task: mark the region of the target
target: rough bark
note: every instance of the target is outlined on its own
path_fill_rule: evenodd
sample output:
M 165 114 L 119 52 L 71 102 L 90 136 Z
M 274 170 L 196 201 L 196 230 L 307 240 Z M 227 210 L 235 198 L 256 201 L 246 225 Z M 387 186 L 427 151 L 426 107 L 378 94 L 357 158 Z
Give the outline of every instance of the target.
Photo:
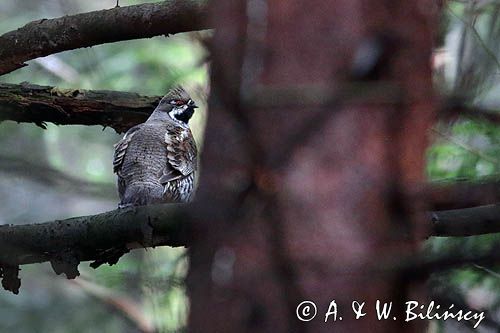
M 36 224 L 18 225 L 0 225 L 0 276 L 3 288 L 18 294 L 21 283 L 19 276 L 19 265 L 50 261 L 52 267 L 57 274 L 65 273 L 68 278 L 74 278 L 79 275 L 78 266 L 81 261 L 93 261 L 90 266 L 95 268 L 105 263 L 112 264 L 116 263 L 120 257 L 131 249 L 141 247 L 152 247 L 165 245 L 172 246 L 184 246 L 189 242 L 188 237 L 189 233 L 187 219 L 182 210 L 171 211 L 166 204 L 125 209 L 121 209 L 91 216 L 77 217 L 69 219 Z
M 124 254 L 133 248 L 163 246 L 189 246 L 196 235 L 191 232 L 190 219 L 178 204 L 174 211 L 171 205 L 154 205 L 150 206 L 116 210 L 91 216 L 85 216 L 36 224 L 0 226 L 0 278 L 4 278 L 2 283 L 5 289 L 18 293 L 21 281 L 18 275 L 20 265 L 44 262 L 51 262 L 53 268 L 57 274 L 65 273 L 69 279 L 78 276 L 78 264 L 83 261 L 94 261 L 90 266 L 96 267 L 103 263 L 113 264 Z M 489 251 L 471 256 L 453 250 L 437 257 L 424 254 L 403 259 L 390 258 L 380 262 L 378 266 L 362 268 L 365 274 L 384 274 L 395 272 L 413 279 L 425 278 L 432 272 L 471 263 L 492 263 L 498 256 L 498 251 Z M 430 213 L 427 222 L 431 231 L 430 236 L 468 236 L 496 232 L 500 232 L 500 209 L 497 205 L 458 210 Z M 5 271 L 13 272 L 14 279 L 10 282 L 5 276 Z
M 16 30 L 8 32 L 0 36 L 0 76 L 27 65 L 23 62 L 39 57 L 63 51 L 118 41 L 172 34 L 209 28 L 203 21 L 206 16 L 205 1 L 185 0 L 173 0 L 152 4 L 143 4 L 109 9 L 51 19 L 43 19 L 32 22 Z
M 74 89 L 64 89 L 48 86 L 42 86 L 26 83 L 20 85 L 0 83 L 0 121 L 7 120 L 35 123 L 43 127 L 45 122 L 50 122 L 60 125 L 74 124 L 91 125 L 100 125 L 113 128 L 118 132 L 122 132 L 139 123 L 144 122 L 157 105 L 161 97 L 156 96 L 150 97 L 128 92 L 105 91 Z
M 432 44 L 433 11 L 425 1 L 399 3 L 392 1 L 251 1 L 217 0 L 211 10 L 216 30 L 213 40 L 213 65 L 211 111 L 208 121 L 202 163 L 205 167 L 199 188 L 194 229 L 205 237 L 194 242 L 190 248 L 191 265 L 188 280 L 191 309 L 189 327 L 191 332 L 311 332 L 422 332 L 423 322 L 404 323 L 400 301 L 420 296 L 395 270 L 376 275 L 366 274 L 384 258 L 416 255 L 416 240 L 423 236 L 416 222 L 424 220 L 425 203 L 407 200 L 424 180 L 426 135 L 436 115 L 429 62 Z M 321 105 L 271 105 L 260 107 L 246 102 L 261 101 L 256 91 L 278 88 L 297 88 L 305 101 L 316 87 L 328 87 L 333 97 L 353 77 L 371 82 L 374 87 L 387 80 L 398 86 L 402 94 L 392 101 L 350 102 L 331 100 Z M 377 321 L 372 311 L 360 321 L 349 315 L 350 303 L 357 299 L 373 305 L 376 299 L 393 300 L 396 320 Z M 296 308 L 304 300 L 315 301 L 319 315 L 312 321 L 302 322 L 297 319 Z M 344 315 L 342 321 L 324 323 L 324 316 L 332 299 L 336 301 Z M 355 62 L 357 52 L 368 52 L 359 56 L 360 63 Z
M 178 206 L 174 209 L 171 205 L 154 205 L 125 209 L 120 209 L 95 215 L 78 217 L 42 223 L 19 225 L 0 225 L 0 263 L 15 265 L 19 265 L 50 261 L 51 253 L 58 253 L 66 249 L 71 249 L 78 253 L 81 261 L 95 260 L 97 255 L 104 249 L 118 247 L 124 244 L 136 242 L 141 243 L 144 247 L 165 245 L 172 246 L 190 246 L 188 240 L 194 237 L 186 232 L 190 230 L 188 218 L 184 216 L 185 210 L 180 210 Z M 427 223 L 431 231 L 429 236 L 466 236 L 500 232 L 500 205 L 490 205 L 486 206 L 454 210 L 433 212 L 428 215 Z M 147 228 L 153 228 L 156 238 L 148 240 L 143 236 Z M 7 251 L 12 248 L 14 252 Z
M 90 216 L 85 216 L 36 224 L 14 225 L 0 225 L 0 265 L 8 265 L 13 266 L 50 261 L 56 257 L 69 252 L 80 261 L 86 261 L 97 260 L 106 250 L 116 248 L 124 248 L 151 247 L 164 245 L 173 246 L 185 246 L 188 241 L 188 222 L 181 209 L 174 210 L 171 205 L 153 205 L 116 210 Z

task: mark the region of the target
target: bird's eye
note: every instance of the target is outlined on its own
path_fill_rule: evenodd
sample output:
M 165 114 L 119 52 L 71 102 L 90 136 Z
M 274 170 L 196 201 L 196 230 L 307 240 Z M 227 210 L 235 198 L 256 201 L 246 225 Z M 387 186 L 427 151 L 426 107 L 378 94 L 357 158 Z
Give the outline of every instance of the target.
M 170 103 L 170 104 L 179 106 L 180 105 L 186 104 L 185 103 L 185 101 L 181 100 L 172 100 Z

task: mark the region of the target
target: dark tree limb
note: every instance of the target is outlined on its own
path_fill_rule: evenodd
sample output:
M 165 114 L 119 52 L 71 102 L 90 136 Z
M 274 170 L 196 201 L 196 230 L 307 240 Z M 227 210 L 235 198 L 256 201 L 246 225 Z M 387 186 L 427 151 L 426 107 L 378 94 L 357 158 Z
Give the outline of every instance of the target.
M 169 246 L 188 246 L 192 238 L 189 220 L 181 207 L 170 205 L 154 205 L 116 210 L 96 215 L 79 217 L 36 224 L 0 226 L 0 277 L 3 277 L 3 284 L 6 289 L 17 293 L 20 285 L 18 274 L 19 265 L 45 262 L 49 261 L 57 274 L 65 273 L 68 278 L 74 278 L 79 275 L 78 266 L 81 261 L 94 261 L 91 266 L 96 267 L 104 263 L 115 264 L 120 257 L 131 249 L 142 247 Z M 496 232 L 500 232 L 500 205 L 492 205 L 458 210 L 434 212 L 429 220 L 432 225 L 432 236 L 468 236 Z M 480 260 L 486 260 L 484 255 Z
M 165 35 L 209 28 L 203 21 L 207 17 L 205 1 L 173 0 L 152 4 L 143 4 L 109 9 L 50 19 L 43 19 L 31 22 L 16 30 L 8 32 L 0 36 L 0 75 L 8 73 L 16 69 L 26 66 L 25 61 L 63 51 L 119 41 Z
M 0 83 L 0 121 L 9 120 L 34 123 L 43 127 L 45 122 L 50 122 L 63 125 L 71 124 L 94 125 L 100 125 L 113 128 L 118 132 L 122 132 L 139 123 L 144 122 L 159 102 L 160 97 L 156 96 L 150 97 L 128 92 L 104 91 L 73 89 L 61 89 L 49 86 L 42 86 L 26 83 L 19 85 Z
M 424 200 L 429 203 L 429 206 L 432 210 L 430 217 L 432 224 L 429 233 L 430 236 L 444 236 L 442 237 L 455 236 L 460 237 L 496 233 L 500 232 L 500 179 L 491 177 L 486 177 L 477 181 L 459 181 L 454 183 L 440 184 L 429 184 L 420 195 L 420 199 Z
M 443 211 L 436 211 L 431 214 L 432 226 L 431 236 L 469 236 L 493 233 L 500 233 L 500 204 L 496 204 L 494 205 L 489 205 L 469 208 Z
M 66 89 L 49 86 L 41 86 L 29 83 L 15 84 L 0 83 L 0 121 L 7 120 L 34 123 L 43 127 L 45 122 L 50 122 L 60 125 L 71 125 L 75 124 L 88 125 L 100 125 L 113 128 L 118 132 L 123 132 L 136 124 L 144 122 L 156 106 L 161 98 L 160 96 L 142 96 L 138 94 L 127 92 L 74 89 Z M 253 97 L 257 102 L 268 107 L 277 101 L 283 102 L 287 100 L 296 106 L 305 101 L 310 105 L 314 103 L 338 103 L 337 100 L 343 100 L 352 99 L 354 95 L 370 102 L 386 103 L 396 97 L 397 90 L 394 86 L 357 83 L 343 87 L 339 93 L 332 98 L 332 94 L 319 89 L 302 90 L 302 95 L 293 90 L 270 91 L 260 91 Z M 326 117 L 323 112 L 320 116 Z
M 153 205 L 131 208 L 119 209 L 95 215 L 72 218 L 36 224 L 16 225 L 0 225 L 0 264 L 13 266 L 50 261 L 54 255 L 71 250 L 77 257 L 79 261 L 85 261 L 96 260 L 103 251 L 125 245 L 129 249 L 140 247 L 150 247 L 166 245 L 171 246 L 185 246 L 187 242 L 188 231 L 186 219 L 179 210 L 173 210 L 171 205 Z
M 145 247 L 165 245 L 172 246 L 188 246 L 189 234 L 188 223 L 182 214 L 182 210 L 173 210 L 171 205 L 153 205 L 126 209 L 120 209 L 91 216 L 85 216 L 37 224 L 17 225 L 6 225 L 0 226 L 0 264 L 18 265 L 49 261 L 54 253 L 60 254 L 68 249 L 78 254 L 79 261 L 95 260 L 102 251 L 124 245 L 130 246 L 131 243 L 140 243 Z M 500 205 L 485 206 L 454 210 L 433 212 L 428 221 L 432 223 L 432 229 L 431 236 L 468 236 L 500 232 Z M 145 230 L 150 227 L 153 233 L 152 239 Z
M 188 242 L 188 223 L 182 209 L 172 210 L 173 205 L 153 205 L 147 206 L 116 210 L 92 216 L 77 217 L 68 219 L 37 224 L 17 225 L 6 225 L 0 226 L 0 277 L 7 278 L 4 287 L 16 293 L 19 287 L 16 282 L 17 274 L 6 274 L 12 272 L 17 272 L 19 265 L 43 262 L 49 261 L 57 274 L 65 273 L 68 278 L 73 278 L 79 275 L 77 267 L 81 261 L 95 261 L 90 265 L 94 268 L 104 263 L 115 264 L 123 254 L 134 248 L 162 246 L 185 246 Z

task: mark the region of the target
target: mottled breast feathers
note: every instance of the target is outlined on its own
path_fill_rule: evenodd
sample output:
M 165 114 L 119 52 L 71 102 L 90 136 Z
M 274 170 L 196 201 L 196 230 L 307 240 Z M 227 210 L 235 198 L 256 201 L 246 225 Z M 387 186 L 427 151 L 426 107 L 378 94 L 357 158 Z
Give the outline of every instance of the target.
M 180 126 L 172 122 L 146 122 L 130 129 L 122 139 L 115 146 L 113 162 L 113 170 L 118 176 L 118 190 L 121 201 L 120 206 L 168 202 L 185 202 L 190 200 L 194 185 L 194 176 L 197 166 L 197 149 L 194 139 L 188 126 Z
M 196 163 L 197 165 L 196 147 L 190 131 L 188 128 L 181 128 L 177 127 L 165 135 L 165 142 L 167 150 L 167 156 L 169 164 L 175 169 L 179 171 L 182 175 L 186 176 L 195 171 Z
M 164 138 L 167 152 L 167 159 L 168 163 L 164 170 L 162 175 L 159 179 L 160 183 L 165 184 L 171 181 L 187 176 L 196 170 L 197 162 L 197 157 L 196 155 L 197 151 L 195 143 L 189 128 L 175 127 L 166 133 Z

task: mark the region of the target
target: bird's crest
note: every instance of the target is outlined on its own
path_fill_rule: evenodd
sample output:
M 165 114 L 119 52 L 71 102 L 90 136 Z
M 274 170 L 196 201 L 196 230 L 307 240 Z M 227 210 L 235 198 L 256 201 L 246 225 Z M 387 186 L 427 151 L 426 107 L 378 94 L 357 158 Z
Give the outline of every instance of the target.
M 182 100 L 186 100 L 190 99 L 190 97 L 188 93 L 179 85 L 180 86 L 176 86 L 169 90 L 167 94 L 164 96 L 162 100 L 175 100 L 177 99 Z

